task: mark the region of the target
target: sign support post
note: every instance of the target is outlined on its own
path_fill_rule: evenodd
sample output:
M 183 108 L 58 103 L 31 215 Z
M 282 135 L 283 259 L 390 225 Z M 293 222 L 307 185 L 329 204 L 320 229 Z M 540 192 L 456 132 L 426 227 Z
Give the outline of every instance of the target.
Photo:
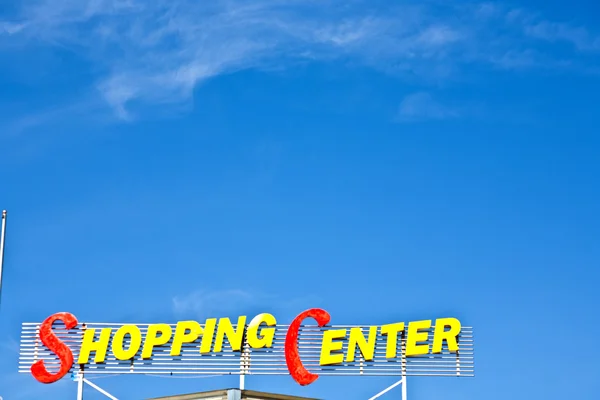
M 406 371 L 407 373 L 406 344 L 406 336 L 404 335 L 402 336 L 401 345 L 401 354 L 402 360 L 401 358 L 402 374 L 402 400 L 407 400 L 407 376 Z
M 76 380 L 78 385 L 77 394 L 77 400 L 83 400 L 83 395 L 84 383 L 90 386 L 94 389 L 107 397 L 112 400 L 119 400 L 109 393 L 93 383 L 84 377 L 83 371 L 79 371 L 75 376 L 75 380 Z
M 239 382 L 239 386 L 240 390 L 244 390 L 245 388 L 245 347 L 242 347 L 240 354 L 240 369 Z
M 377 399 L 386 393 L 390 391 L 396 387 L 400 385 L 402 385 L 402 400 L 407 400 L 406 393 L 406 378 L 403 378 L 385 389 L 369 399 L 369 400 L 373 400 Z
M 77 400 L 83 400 L 83 373 L 81 372 L 80 371 L 77 375 L 77 383 L 78 387 L 77 392 Z
M 249 347 L 247 343 L 245 343 L 240 354 L 240 370 L 239 385 L 240 390 L 245 390 L 245 375 L 249 373 L 250 359 L 250 351 Z
M 402 379 L 388 387 L 374 396 L 368 400 L 374 400 L 378 398 L 389 391 L 402 384 L 401 391 L 401 400 L 407 400 L 407 374 L 406 343 L 406 337 L 403 336 L 401 342 L 401 373 Z

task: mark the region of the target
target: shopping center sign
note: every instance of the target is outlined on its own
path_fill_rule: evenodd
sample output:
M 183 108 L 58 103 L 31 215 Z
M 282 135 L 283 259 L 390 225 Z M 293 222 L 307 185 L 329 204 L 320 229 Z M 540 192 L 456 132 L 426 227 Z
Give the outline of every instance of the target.
M 329 325 L 331 317 L 325 310 L 314 308 L 301 313 L 288 325 L 278 325 L 275 316 L 266 313 L 260 314 L 251 319 L 241 315 L 234 324 L 229 318 L 181 321 L 175 324 L 142 324 L 80 323 L 73 314 L 65 312 L 54 314 L 41 323 L 23 323 L 19 372 L 31 373 L 40 383 L 54 383 L 76 369 L 87 374 L 214 375 L 279 375 L 288 374 L 301 385 L 311 384 L 321 375 L 474 376 L 473 328 L 461 326 L 459 319 L 451 318 L 392 323 L 376 326 L 347 326 Z M 318 325 L 304 325 L 312 320 Z

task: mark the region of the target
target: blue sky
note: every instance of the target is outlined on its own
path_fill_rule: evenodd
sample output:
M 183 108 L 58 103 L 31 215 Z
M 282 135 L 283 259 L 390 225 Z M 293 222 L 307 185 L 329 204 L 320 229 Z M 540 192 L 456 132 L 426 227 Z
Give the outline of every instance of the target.
M 593 334 L 598 328 L 599 291 L 600 115 L 600 6 L 594 1 L 479 2 L 303 1 L 34 0 L 0 4 L 0 207 L 10 210 L 0 322 L 0 395 L 5 399 L 75 399 L 76 385 L 68 380 L 47 387 L 17 372 L 20 323 L 40 320 L 57 311 L 71 311 L 82 320 L 113 322 L 174 322 L 180 319 L 273 312 L 283 324 L 308 307 L 324 307 L 338 324 L 366 324 L 454 316 L 476 329 L 477 376 L 473 379 L 412 379 L 408 395 L 416 399 L 596 399 L 600 386 Z M 323 378 L 303 389 L 286 376 L 275 378 L 249 377 L 248 388 L 333 399 L 364 400 L 395 381 L 391 378 Z M 120 398 L 139 398 L 236 386 L 236 378 L 178 379 L 116 377 L 95 382 Z M 398 390 L 381 398 L 400 398 Z M 91 390 L 85 399 L 102 398 Z

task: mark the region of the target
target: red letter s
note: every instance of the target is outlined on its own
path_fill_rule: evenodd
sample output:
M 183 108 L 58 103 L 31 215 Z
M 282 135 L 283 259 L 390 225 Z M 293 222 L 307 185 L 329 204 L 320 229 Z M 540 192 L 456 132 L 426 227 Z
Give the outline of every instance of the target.
M 330 321 L 330 315 L 325 310 L 314 308 L 303 312 L 294 319 L 289 328 L 286 336 L 285 351 L 286 362 L 291 375 L 296 382 L 303 386 L 313 383 L 319 376 L 311 373 L 305 369 L 300 359 L 298 347 L 298 335 L 300 326 L 304 319 L 311 317 L 315 319 L 320 327 L 322 327 Z
M 60 320 L 64 323 L 67 330 L 75 327 L 79 323 L 73 314 L 64 312 L 57 313 L 47 318 L 40 326 L 40 338 L 43 344 L 50 350 L 57 355 L 60 361 L 60 370 L 54 374 L 49 373 L 46 368 L 43 360 L 39 360 L 31 366 L 31 372 L 35 379 L 42 383 L 50 384 L 57 381 L 66 375 L 71 368 L 74 361 L 72 351 L 52 332 L 52 327 L 55 321 Z

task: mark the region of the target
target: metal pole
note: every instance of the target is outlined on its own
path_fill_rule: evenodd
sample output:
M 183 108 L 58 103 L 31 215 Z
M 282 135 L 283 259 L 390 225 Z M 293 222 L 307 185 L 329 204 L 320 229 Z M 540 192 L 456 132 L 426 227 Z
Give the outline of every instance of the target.
M 404 387 L 404 379 L 403 379 L 399 381 L 388 387 L 369 399 L 370 400 L 374 400 L 380 397 L 384 394 L 390 391 L 399 385 L 401 385 L 402 383 L 403 389 Z M 403 390 L 403 398 L 404 400 L 404 389 Z
M 1 304 L 2 282 L 3 271 L 4 251 L 5 239 L 6 231 L 7 211 L 3 209 L 2 214 L 1 223 L 0 246 L 0 302 Z
M 113 400 L 118 400 L 118 399 L 106 391 L 102 389 L 98 386 L 86 379 L 82 378 L 82 383 L 84 382 L 89 385 L 93 388 L 99 392 L 103 394 L 107 397 Z
M 402 361 L 402 400 L 407 400 L 407 369 L 406 346 L 406 337 L 404 334 L 401 341 Z
M 83 385 L 84 381 L 83 374 L 80 372 L 78 375 L 78 379 L 77 384 L 78 382 L 77 400 L 83 400 Z
M 247 343 L 245 343 L 242 348 L 242 351 L 240 355 L 240 366 L 239 389 L 243 391 L 244 389 L 245 391 L 245 375 L 246 375 L 248 371 L 249 359 L 248 361 L 249 355 L 249 349 Z

